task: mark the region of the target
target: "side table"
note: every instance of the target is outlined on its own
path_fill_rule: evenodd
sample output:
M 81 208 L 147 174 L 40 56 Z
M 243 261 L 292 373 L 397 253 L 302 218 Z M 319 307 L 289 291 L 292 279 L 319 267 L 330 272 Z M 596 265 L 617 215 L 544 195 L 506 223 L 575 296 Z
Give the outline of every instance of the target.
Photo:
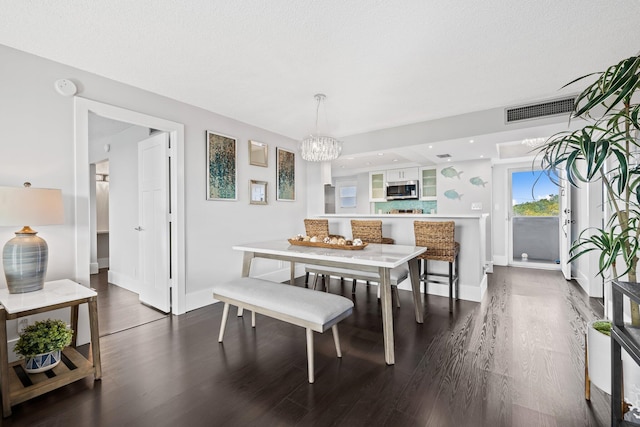
M 67 279 L 45 282 L 43 290 L 21 294 L 9 294 L 8 289 L 0 289 L 0 360 L 0 390 L 2 401 L 3 417 L 9 417 L 12 406 L 93 374 L 95 380 L 101 379 L 101 372 L 97 304 L 97 292 Z M 66 307 L 70 307 L 71 312 L 70 321 L 74 334 L 71 345 L 63 350 L 61 363 L 51 370 L 36 374 L 27 374 L 23 369 L 24 364 L 22 360 L 8 364 L 8 355 L 6 321 Z M 84 303 L 88 303 L 89 313 L 92 357 L 88 360 L 75 349 L 76 345 L 78 321 L 78 306 Z

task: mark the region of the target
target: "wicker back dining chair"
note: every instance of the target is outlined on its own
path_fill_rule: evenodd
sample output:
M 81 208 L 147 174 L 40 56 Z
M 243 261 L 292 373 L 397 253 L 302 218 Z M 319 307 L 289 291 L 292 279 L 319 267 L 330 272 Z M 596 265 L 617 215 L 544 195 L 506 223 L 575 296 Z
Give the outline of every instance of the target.
M 394 239 L 388 238 L 382 236 L 382 220 L 351 220 L 352 240 L 357 238 L 367 243 L 390 244 L 394 244 Z M 352 286 L 352 293 L 355 293 L 356 281 L 354 278 Z M 365 283 L 369 286 L 369 280 Z
M 304 219 L 305 231 L 306 235 L 311 237 L 316 236 L 319 238 L 323 238 L 330 235 L 329 230 L 329 225 L 327 219 Z
M 351 220 L 352 239 L 358 238 L 367 243 L 394 244 L 394 240 L 391 238 L 382 237 L 382 220 Z
M 419 277 L 424 284 L 424 291 L 427 295 L 427 285 L 429 281 L 437 283 L 448 283 L 449 287 L 449 306 L 450 312 L 452 311 L 453 291 L 455 284 L 455 296 L 457 301 L 459 297 L 458 256 L 460 249 L 459 243 L 455 241 L 455 221 L 438 222 L 428 221 L 414 221 L 414 228 L 415 242 L 416 246 L 422 246 L 428 248 L 425 252 L 418 256 L 423 265 L 423 274 Z M 427 261 L 444 261 L 449 263 L 449 270 L 448 274 L 432 273 L 428 273 Z M 448 281 L 433 279 L 429 279 L 429 276 L 443 277 L 447 277 Z
M 304 219 L 305 231 L 306 235 L 310 237 L 317 236 L 321 242 L 324 237 L 330 237 L 343 238 L 343 236 L 330 234 L 329 229 L 329 224 L 327 219 Z M 305 274 L 305 287 L 308 287 L 309 274 L 308 270 Z M 340 279 L 342 284 L 343 279 L 342 276 Z M 324 280 L 324 274 L 323 276 L 323 282 Z

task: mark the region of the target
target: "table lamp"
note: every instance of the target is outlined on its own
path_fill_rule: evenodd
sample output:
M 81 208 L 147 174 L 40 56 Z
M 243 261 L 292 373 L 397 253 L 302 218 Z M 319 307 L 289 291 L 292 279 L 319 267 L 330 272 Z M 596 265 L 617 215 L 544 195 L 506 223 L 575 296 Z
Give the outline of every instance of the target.
M 37 236 L 37 232 L 31 229 L 29 225 L 48 225 L 64 223 L 64 213 L 61 189 L 30 188 L 31 183 L 25 183 L 23 187 L 0 187 L 0 226 L 24 226 L 21 230 L 15 232 L 16 236 L 6 243 L 3 250 L 3 265 L 9 293 L 15 294 L 36 291 L 43 288 L 47 268 L 48 256 L 48 246 L 44 239 Z

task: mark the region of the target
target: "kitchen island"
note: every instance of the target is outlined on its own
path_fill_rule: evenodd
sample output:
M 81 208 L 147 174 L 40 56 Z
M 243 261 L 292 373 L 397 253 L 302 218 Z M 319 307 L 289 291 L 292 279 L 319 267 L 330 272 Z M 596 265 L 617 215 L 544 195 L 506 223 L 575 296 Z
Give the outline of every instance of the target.
M 491 272 L 490 248 L 487 231 L 489 214 L 482 214 L 449 215 L 429 214 L 326 214 L 316 216 L 319 218 L 328 219 L 330 232 L 334 234 L 338 234 L 351 238 L 351 219 L 368 220 L 382 220 L 383 228 L 383 236 L 393 238 L 396 244 L 405 245 L 415 245 L 413 225 L 414 221 L 455 221 L 455 240 L 460 243 L 459 264 L 459 276 L 460 298 L 466 300 L 480 302 L 486 290 L 487 284 L 487 272 Z M 448 284 L 429 283 L 426 291 L 430 294 L 444 296 L 449 296 Z M 448 272 L 448 263 L 439 261 L 429 261 L 429 271 L 443 273 Z M 399 285 L 400 289 L 411 290 L 410 282 L 406 280 Z

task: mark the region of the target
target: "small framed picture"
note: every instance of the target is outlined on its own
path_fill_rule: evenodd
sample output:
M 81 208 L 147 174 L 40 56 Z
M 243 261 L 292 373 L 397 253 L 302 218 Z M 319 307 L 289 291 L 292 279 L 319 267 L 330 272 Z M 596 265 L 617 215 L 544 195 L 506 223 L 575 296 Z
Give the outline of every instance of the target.
M 269 166 L 268 165 L 268 145 L 257 141 L 249 140 L 249 159 L 250 165 L 265 167 Z
M 207 155 L 207 200 L 237 200 L 237 169 L 236 160 L 237 156 L 236 143 L 236 139 L 231 137 L 206 131 Z
M 265 181 L 250 180 L 249 186 L 250 196 L 250 204 L 265 205 L 267 204 L 267 182 Z
M 276 185 L 276 200 L 281 201 L 295 201 L 295 153 L 288 150 L 276 147 L 276 168 L 277 172 Z

